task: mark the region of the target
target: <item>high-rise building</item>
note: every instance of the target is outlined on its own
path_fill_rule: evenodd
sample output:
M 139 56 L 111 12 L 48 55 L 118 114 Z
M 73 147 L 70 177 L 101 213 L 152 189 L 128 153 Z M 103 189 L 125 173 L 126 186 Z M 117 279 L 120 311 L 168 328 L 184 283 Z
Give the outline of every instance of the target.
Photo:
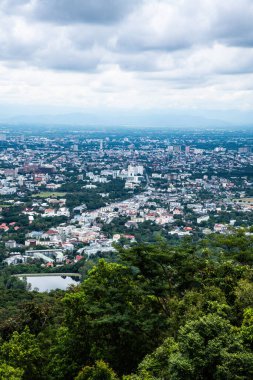
M 143 175 L 144 171 L 144 169 L 142 165 L 138 165 L 134 166 L 135 165 L 129 165 L 128 168 L 128 177 L 141 176 Z
M 238 149 L 238 153 L 247 153 L 251 150 L 250 149 L 249 147 L 241 147 L 239 148 Z
M 137 175 L 138 175 L 142 176 L 144 172 L 144 167 L 142 165 L 138 165 L 137 168 Z
M 181 146 L 180 145 L 176 145 L 174 146 L 173 147 L 173 151 L 179 153 L 181 152 Z

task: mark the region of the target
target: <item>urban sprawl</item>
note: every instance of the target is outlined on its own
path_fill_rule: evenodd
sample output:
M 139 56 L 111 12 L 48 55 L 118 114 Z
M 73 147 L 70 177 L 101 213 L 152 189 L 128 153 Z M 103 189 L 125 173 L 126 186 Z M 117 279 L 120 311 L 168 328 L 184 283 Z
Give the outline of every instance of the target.
M 196 239 L 213 233 L 228 234 L 244 226 L 250 235 L 253 218 L 253 163 L 252 136 L 249 132 L 189 131 L 148 131 L 114 130 L 110 132 L 78 130 L 59 132 L 49 129 L 37 134 L 28 130 L 21 133 L 16 129 L 6 132 L 3 127 L 0 136 L 0 232 L 1 260 L 6 265 L 39 263 L 42 267 L 54 267 L 72 264 L 92 255 L 104 255 L 114 252 L 117 244 L 128 246 L 140 241 L 153 242 L 158 239 L 172 240 L 185 238 Z

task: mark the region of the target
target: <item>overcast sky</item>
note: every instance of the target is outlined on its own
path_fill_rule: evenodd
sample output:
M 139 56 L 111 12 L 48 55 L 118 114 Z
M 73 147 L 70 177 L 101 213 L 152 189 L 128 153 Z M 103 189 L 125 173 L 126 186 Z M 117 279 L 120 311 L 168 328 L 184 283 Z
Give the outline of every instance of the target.
M 72 107 L 81 110 L 94 109 L 126 110 L 149 109 L 182 109 L 252 110 L 253 102 L 253 0 L 49 0 L 0 0 L 0 107 L 9 106 L 18 109 L 28 105 L 49 107 L 57 109 L 68 109 Z

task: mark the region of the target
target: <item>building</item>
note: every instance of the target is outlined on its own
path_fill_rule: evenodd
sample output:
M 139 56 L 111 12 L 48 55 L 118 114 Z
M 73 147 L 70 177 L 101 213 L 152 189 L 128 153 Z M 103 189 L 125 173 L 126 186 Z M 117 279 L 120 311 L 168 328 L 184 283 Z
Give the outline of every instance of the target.
M 138 165 L 134 166 L 135 165 L 129 165 L 128 168 L 128 177 L 134 177 L 140 175 L 138 176 L 143 176 L 144 171 L 144 167 L 142 165 Z
M 14 240 L 10 240 L 6 242 L 5 245 L 6 248 L 13 249 L 17 247 L 16 241 Z
M 54 262 L 54 261 L 58 262 L 58 263 L 63 261 L 63 254 L 62 250 L 58 249 L 46 249 L 44 250 L 28 250 L 26 251 L 26 255 L 34 258 L 41 259 L 46 262 Z

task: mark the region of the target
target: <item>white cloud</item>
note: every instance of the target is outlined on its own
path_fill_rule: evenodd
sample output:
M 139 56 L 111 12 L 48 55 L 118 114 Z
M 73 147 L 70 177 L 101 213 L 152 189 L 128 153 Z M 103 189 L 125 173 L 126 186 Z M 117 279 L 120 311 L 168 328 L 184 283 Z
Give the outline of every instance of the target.
M 225 3 L 217 0 L 185 0 L 101 1 L 77 1 L 0 0 L 0 60 L 1 66 L 0 89 L 0 102 L 36 104 L 69 104 L 81 107 L 123 107 L 127 108 L 208 107 L 240 108 L 252 106 L 253 38 L 252 26 L 253 22 L 253 2 L 249 0 L 231 0 Z

